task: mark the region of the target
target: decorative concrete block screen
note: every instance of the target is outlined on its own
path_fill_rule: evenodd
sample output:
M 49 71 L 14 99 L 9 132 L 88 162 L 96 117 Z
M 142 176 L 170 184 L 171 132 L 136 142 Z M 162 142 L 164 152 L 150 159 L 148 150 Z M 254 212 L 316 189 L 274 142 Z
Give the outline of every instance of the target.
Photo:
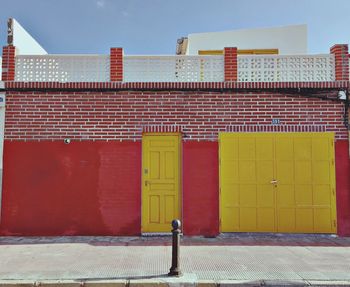
M 199 56 L 123 56 L 123 82 L 223 82 L 225 69 L 224 56 Z M 318 55 L 238 55 L 238 82 L 316 82 L 335 81 L 335 59 L 333 54 Z M 26 82 L 110 82 L 110 55 L 17 55 L 16 60 L 15 81 Z
M 330 81 L 335 81 L 335 62 L 334 55 L 328 54 L 322 55 L 290 55 L 286 56 L 282 55 L 246 55 L 238 56 L 238 82 L 307 82 L 311 81 L 315 82 Z
M 224 81 L 224 56 L 124 56 L 124 73 L 123 77 L 125 82 L 220 82 Z
M 34 55 L 20 55 L 16 57 L 16 68 L 15 81 L 30 82 L 106 82 L 110 80 L 109 68 L 110 64 L 109 55 Z

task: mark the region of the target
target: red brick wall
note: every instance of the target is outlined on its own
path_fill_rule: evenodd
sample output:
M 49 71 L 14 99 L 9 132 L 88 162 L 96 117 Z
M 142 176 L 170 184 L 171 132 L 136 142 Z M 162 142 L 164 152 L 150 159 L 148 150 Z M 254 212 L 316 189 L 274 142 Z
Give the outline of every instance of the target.
M 148 126 L 180 127 L 185 135 L 185 140 L 217 140 L 218 132 L 227 130 L 231 125 L 246 125 L 252 127 L 257 125 L 270 127 L 273 118 L 278 118 L 281 125 L 288 125 L 296 127 L 305 126 L 325 126 L 325 131 L 336 131 L 336 139 L 348 139 L 348 134 L 343 122 L 344 105 L 340 102 L 274 93 L 262 92 L 231 93 L 227 92 L 135 92 L 124 91 L 120 92 L 106 92 L 102 93 L 94 92 L 55 92 L 42 93 L 36 92 L 11 92 L 7 93 L 5 133 L 5 140 L 60 140 L 64 138 L 70 138 L 74 140 L 140 140 L 142 136 L 142 131 Z

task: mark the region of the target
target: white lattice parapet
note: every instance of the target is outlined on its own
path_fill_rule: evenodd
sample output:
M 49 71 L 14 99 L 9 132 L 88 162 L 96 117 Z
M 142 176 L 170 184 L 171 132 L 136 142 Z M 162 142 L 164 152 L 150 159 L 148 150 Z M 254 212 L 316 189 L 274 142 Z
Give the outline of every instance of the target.
M 123 82 L 224 82 L 224 56 L 198 56 L 123 56 Z M 318 82 L 335 80 L 335 60 L 332 54 L 323 55 L 288 55 L 238 55 L 238 82 Z M 15 81 L 28 82 L 110 82 L 110 59 L 108 55 L 17 55 L 16 60 L 16 70 Z
M 125 82 L 220 82 L 224 81 L 224 60 L 223 56 L 124 56 L 124 69 L 123 78 Z
M 238 56 L 238 82 L 308 82 L 312 81 L 316 82 L 329 81 L 335 81 L 335 64 L 334 55 L 328 54 L 322 55 L 290 55 L 286 56 L 282 55 L 244 55 Z
M 108 82 L 110 77 L 109 72 L 110 63 L 108 55 L 16 55 L 15 81 L 32 82 Z

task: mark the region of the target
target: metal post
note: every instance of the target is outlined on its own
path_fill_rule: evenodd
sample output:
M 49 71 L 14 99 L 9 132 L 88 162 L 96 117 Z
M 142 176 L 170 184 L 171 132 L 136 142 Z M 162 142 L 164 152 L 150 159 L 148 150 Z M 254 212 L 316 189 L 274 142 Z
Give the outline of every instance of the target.
M 180 239 L 181 229 L 180 231 L 181 224 L 180 220 L 176 219 L 172 221 L 172 265 L 168 274 L 168 276 L 181 276 L 182 274 L 181 270 L 180 269 L 180 258 L 179 260 L 180 254 Z

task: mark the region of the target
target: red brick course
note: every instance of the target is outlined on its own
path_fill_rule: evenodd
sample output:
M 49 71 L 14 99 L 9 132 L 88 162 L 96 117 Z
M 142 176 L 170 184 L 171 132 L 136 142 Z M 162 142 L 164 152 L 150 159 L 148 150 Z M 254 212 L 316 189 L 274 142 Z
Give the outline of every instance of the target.
M 147 131 L 149 127 L 158 127 L 164 130 L 175 128 L 183 132 L 185 140 L 217 140 L 218 132 L 230 130 L 230 126 L 271 126 L 273 119 L 279 119 L 280 125 L 313 127 L 323 127 L 325 131 L 335 131 L 337 139 L 348 139 L 348 132 L 343 123 L 344 106 L 342 102 L 317 98 L 307 98 L 302 96 L 268 92 L 225 92 L 165 91 L 161 92 L 149 91 L 140 92 L 134 91 L 104 92 L 14 92 L 7 93 L 6 106 L 5 140 L 61 140 L 65 138 L 82 141 L 87 140 L 141 140 L 142 132 Z

